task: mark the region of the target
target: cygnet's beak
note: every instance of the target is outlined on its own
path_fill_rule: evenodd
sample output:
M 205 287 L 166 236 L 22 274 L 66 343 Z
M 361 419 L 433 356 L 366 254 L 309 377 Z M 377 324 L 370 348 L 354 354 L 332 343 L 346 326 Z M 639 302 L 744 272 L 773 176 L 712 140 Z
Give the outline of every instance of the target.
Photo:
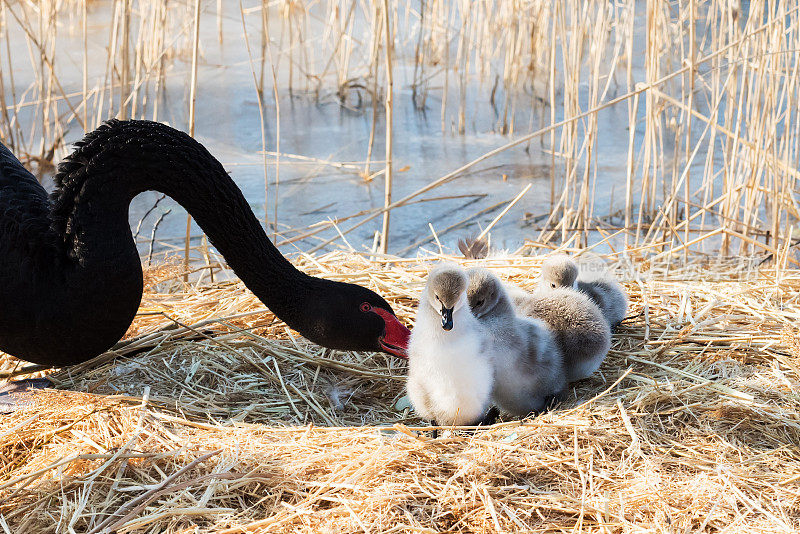
M 450 331 L 453 327 L 453 320 L 452 316 L 454 308 L 446 308 L 443 304 L 441 309 L 442 323 L 442 328 L 446 331 Z
M 385 326 L 384 333 L 379 339 L 379 343 L 383 351 L 398 357 L 406 359 L 408 358 L 407 350 L 410 337 L 410 330 L 403 325 L 392 313 L 377 307 L 373 307 L 372 311 L 377 314 L 384 320 Z

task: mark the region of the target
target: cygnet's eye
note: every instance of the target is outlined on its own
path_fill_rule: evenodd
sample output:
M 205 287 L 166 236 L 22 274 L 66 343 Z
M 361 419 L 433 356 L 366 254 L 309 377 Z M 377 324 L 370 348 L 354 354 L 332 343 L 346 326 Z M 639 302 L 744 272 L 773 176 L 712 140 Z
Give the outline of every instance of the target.
M 556 283 L 552 282 L 550 283 L 552 284 L 550 284 L 552 288 L 556 288 Z
M 370 304 L 366 302 L 365 302 L 360 305 L 360 310 L 363 312 L 367 312 L 371 311 L 372 308 Z
M 436 295 L 436 300 L 440 302 L 441 302 L 439 297 L 440 296 Z
M 478 306 L 482 306 L 484 302 L 484 300 L 482 299 L 480 300 L 479 300 L 475 303 L 477 307 Z

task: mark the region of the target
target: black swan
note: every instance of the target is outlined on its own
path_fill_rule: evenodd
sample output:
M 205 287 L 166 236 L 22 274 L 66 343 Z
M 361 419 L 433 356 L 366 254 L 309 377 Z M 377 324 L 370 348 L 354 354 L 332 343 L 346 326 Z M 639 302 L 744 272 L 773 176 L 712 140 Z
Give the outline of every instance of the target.
M 186 134 L 156 122 L 111 120 L 76 143 L 77 149 L 58 166 L 55 192 L 50 196 L 4 145 L 0 144 L 0 351 L 37 364 L 64 366 L 83 362 L 106 351 L 124 335 L 139 307 L 143 289 L 142 268 L 128 222 L 129 203 L 138 194 L 150 189 L 160 191 L 180 203 L 192 216 L 248 288 L 284 322 L 310 340 L 325 347 L 346 350 L 381 351 L 404 357 L 409 335 L 384 299 L 364 287 L 307 276 L 296 268 L 271 244 L 243 195 L 219 162 L 199 143 Z

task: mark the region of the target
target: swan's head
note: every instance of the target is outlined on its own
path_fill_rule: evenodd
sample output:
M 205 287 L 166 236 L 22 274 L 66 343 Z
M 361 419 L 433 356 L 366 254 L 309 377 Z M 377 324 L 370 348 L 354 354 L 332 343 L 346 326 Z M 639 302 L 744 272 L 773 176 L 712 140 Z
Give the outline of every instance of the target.
M 480 318 L 486 315 L 495 308 L 498 302 L 504 293 L 501 281 L 496 275 L 487 269 L 483 268 L 473 268 L 468 271 L 469 281 L 467 292 L 467 297 L 470 308 L 475 317 Z
M 406 358 L 410 332 L 399 320 L 386 300 L 369 289 L 353 284 L 329 281 L 324 281 L 315 298 L 306 304 L 303 315 L 314 322 L 304 334 L 313 341 L 323 346 L 341 350 L 366 351 L 379 351 Z
M 468 281 L 466 274 L 461 268 L 453 264 L 443 264 L 432 270 L 429 276 L 423 296 L 423 300 L 441 314 L 442 320 L 442 328 L 447 331 L 453 329 L 453 312 L 466 304 L 465 294 Z
M 565 255 L 554 255 L 545 259 L 542 265 L 540 283 L 542 287 L 547 288 L 567 287 L 576 288 L 577 284 L 578 268 L 576 264 L 572 259 Z

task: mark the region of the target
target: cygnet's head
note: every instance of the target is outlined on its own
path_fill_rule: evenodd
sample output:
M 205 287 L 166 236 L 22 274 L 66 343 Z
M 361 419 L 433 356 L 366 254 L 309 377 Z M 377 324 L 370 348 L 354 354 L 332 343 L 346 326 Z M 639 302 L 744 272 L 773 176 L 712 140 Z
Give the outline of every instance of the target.
M 472 268 L 467 273 L 469 278 L 469 282 L 467 288 L 467 299 L 474 317 L 480 318 L 484 316 L 494 308 L 503 294 L 502 284 L 499 278 L 492 272 L 484 268 Z
M 425 291 L 425 296 L 429 304 L 442 315 L 442 328 L 447 331 L 453 328 L 453 311 L 465 304 L 464 296 L 468 281 L 467 276 L 463 269 L 453 264 L 444 264 L 435 268 L 429 275 Z
M 541 272 L 541 285 L 546 288 L 569 287 L 575 288 L 577 283 L 578 268 L 575 262 L 567 256 L 563 255 L 555 255 L 545 259 L 542 265 Z

